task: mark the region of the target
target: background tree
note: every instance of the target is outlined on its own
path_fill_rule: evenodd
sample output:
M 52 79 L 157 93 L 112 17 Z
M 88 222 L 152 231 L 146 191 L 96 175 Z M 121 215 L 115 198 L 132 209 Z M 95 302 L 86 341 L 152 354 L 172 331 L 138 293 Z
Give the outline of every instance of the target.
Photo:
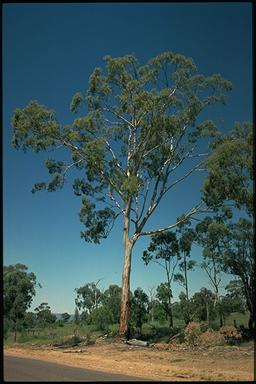
M 134 292 L 131 302 L 131 314 L 132 312 L 131 320 L 139 330 L 139 333 L 141 336 L 142 332 L 142 327 L 143 323 L 147 320 L 147 310 L 148 302 L 149 302 L 147 294 L 141 289 L 143 288 L 138 287 Z
M 71 316 L 71 315 L 66 312 L 64 313 L 62 313 L 61 316 L 62 319 L 65 323 L 68 322 Z
M 253 163 L 253 128 L 252 124 L 244 121 L 243 125 L 236 123 L 233 128 L 228 134 L 218 137 L 212 144 L 214 151 L 206 162 L 209 172 L 205 180 L 203 187 L 203 198 L 208 207 L 215 211 L 215 213 L 226 217 L 226 221 L 231 218 L 233 220 L 227 224 L 226 240 L 224 237 L 223 242 L 225 250 L 225 257 L 223 260 L 223 268 L 225 272 L 231 273 L 240 278 L 243 285 L 243 291 L 245 295 L 248 308 L 250 313 L 249 328 L 255 332 L 256 324 L 255 293 L 256 278 L 255 277 L 255 260 L 253 252 L 253 218 L 254 214 L 253 197 L 253 184 L 254 180 Z M 235 221 L 234 217 L 239 217 Z
M 165 313 L 166 320 L 169 320 L 169 327 L 172 328 L 173 326 L 173 322 L 172 305 L 171 300 L 173 296 L 172 297 L 172 292 L 169 284 L 167 283 L 162 283 L 157 287 L 157 291 L 156 296 L 161 304 L 163 309 Z
M 181 272 L 174 275 L 174 280 L 180 283 L 185 289 L 185 299 L 182 293 L 182 298 L 184 319 L 187 324 L 190 320 L 190 307 L 189 298 L 188 275 L 188 271 L 193 269 L 197 263 L 193 260 L 189 260 L 192 246 L 193 242 L 196 240 L 196 235 L 195 231 L 191 228 L 189 228 L 191 224 L 189 220 L 186 220 L 178 225 L 177 229 L 177 233 L 179 236 L 179 253 L 181 256 L 181 261 L 179 264 L 179 268 Z M 184 300 L 187 300 L 187 305 L 184 305 Z
M 74 321 L 76 325 L 78 325 L 80 321 L 80 317 L 78 308 L 76 307 L 75 306 Z
M 196 292 L 193 296 L 191 300 L 193 311 L 193 318 L 195 317 L 200 321 L 206 321 L 208 325 L 209 323 L 210 325 L 210 320 L 215 318 L 216 314 L 214 310 L 214 305 L 215 297 L 214 293 L 210 290 L 204 287 L 202 288 L 201 288 L 199 292 Z
M 97 308 L 101 300 L 102 296 L 101 292 L 97 287 L 98 281 L 97 283 L 91 282 L 93 283 L 88 283 L 80 288 L 76 288 L 75 291 L 77 293 L 77 297 L 75 300 L 76 305 L 79 309 L 83 309 L 87 310 L 89 314 L 92 314 L 93 310 Z
M 80 220 L 85 226 L 85 231 L 81 232 L 81 236 L 86 241 L 98 243 L 108 235 L 116 218 L 122 213 L 123 219 L 124 261 L 119 334 L 124 337 L 128 329 L 130 277 L 132 249 L 139 237 L 164 231 L 177 225 L 174 219 L 172 224 L 145 231 L 146 225 L 162 199 L 174 187 L 202 167 L 201 157 L 208 153 L 208 148 L 198 151 L 206 142 L 205 137 L 215 136 L 217 129 L 212 121 L 200 119 L 200 123 L 196 120 L 209 105 L 224 101 L 224 93 L 231 89 L 231 83 L 223 79 L 220 75 L 204 76 L 199 74 L 193 60 L 182 55 L 169 52 L 165 52 L 153 58 L 145 66 L 140 66 L 135 56 L 131 55 L 115 58 L 106 55 L 106 73 L 97 67 L 90 77 L 87 94 L 75 93 L 71 103 L 71 111 L 79 114 L 71 125 L 62 126 L 57 120 L 54 112 L 34 101 L 22 109 L 16 109 L 12 119 L 14 147 L 25 150 L 30 149 L 36 152 L 63 147 L 71 156 L 71 162 L 49 158 L 46 162 L 46 166 L 52 178 L 49 183 L 41 182 L 34 185 L 33 192 L 44 189 L 51 192 L 62 187 L 70 170 L 75 167 L 82 172 L 83 178 L 75 178 L 73 185 L 75 194 L 82 197 L 82 207 L 79 214 Z M 183 216 L 186 218 L 196 213 L 201 205 L 197 204 Z M 85 103 L 87 108 L 84 115 L 81 110 Z M 177 170 L 179 175 L 175 181 L 174 174 Z
M 35 328 L 37 324 L 37 317 L 35 313 L 33 312 L 26 312 L 24 320 L 24 324 L 26 328 Z
M 91 323 L 96 327 L 96 329 L 103 331 L 108 331 L 109 327 L 109 325 L 113 323 L 113 321 L 114 321 L 112 312 L 108 306 L 104 305 L 96 308 L 95 308 L 90 316 Z
M 232 130 L 225 135 L 218 135 L 211 145 L 214 149 L 205 164 L 208 170 L 208 174 L 205 179 L 202 191 L 204 200 L 209 208 L 217 212 L 221 211 L 230 218 L 232 217 L 232 212 L 230 208 L 238 208 L 238 213 L 242 213 L 250 218 L 254 215 L 253 198 L 253 183 L 254 179 L 253 164 L 253 128 L 252 124 L 248 122 L 244 122 L 242 126 L 238 121 L 234 126 Z
M 27 272 L 28 268 L 22 264 L 3 266 L 3 293 L 4 315 L 4 321 L 5 333 L 9 329 L 14 331 L 14 336 L 15 342 L 17 337 L 17 331 L 21 329 L 24 320 L 26 315 L 26 311 L 30 306 L 34 295 L 35 297 L 36 277 L 33 272 Z
M 217 219 L 215 220 L 207 216 L 203 221 L 196 225 L 197 239 L 199 243 L 203 246 L 203 256 L 204 260 L 201 266 L 206 272 L 209 278 L 210 283 L 213 288 L 215 296 L 214 307 L 219 310 L 220 327 L 223 322 L 223 317 L 221 313 L 220 300 L 220 294 L 219 290 L 222 276 L 223 240 L 227 233 L 227 229 L 225 224 L 221 221 Z
M 193 306 L 192 305 L 190 299 L 187 298 L 187 294 L 183 292 L 181 292 L 179 296 L 180 303 L 179 304 L 181 315 L 181 317 L 184 321 L 186 325 L 193 320 L 192 317 Z
M 243 284 L 241 280 L 237 279 L 238 280 L 232 280 L 226 285 L 225 289 L 227 292 L 225 296 L 229 298 L 232 303 L 232 311 L 234 312 L 238 312 L 245 313 L 245 312 L 247 308 L 246 302 L 246 298 L 243 291 Z
M 154 322 L 155 309 L 156 303 L 156 292 L 155 287 L 151 287 L 147 290 L 149 291 L 149 296 L 148 294 L 149 299 L 148 310 L 149 310 L 151 322 Z
M 248 326 L 251 330 L 255 330 L 256 323 L 255 304 L 255 264 L 253 248 L 253 226 L 252 221 L 241 217 L 237 223 L 231 224 L 229 226 L 229 233 L 225 242 L 226 248 L 222 262 L 222 265 L 225 272 L 232 274 L 240 278 L 240 284 L 243 286 L 241 291 L 246 299 L 246 302 L 250 315 Z
M 160 285 L 157 289 L 157 296 L 164 307 L 167 317 L 169 320 L 169 326 L 173 328 L 173 322 L 171 306 L 172 292 L 172 282 L 174 278 L 175 270 L 180 259 L 178 242 L 175 233 L 170 231 L 165 232 L 156 234 L 151 237 L 151 241 L 149 247 L 143 252 L 143 256 L 142 258 L 147 266 L 151 260 L 161 266 L 164 270 L 166 275 L 166 283 Z
M 117 285 L 113 284 L 108 287 L 104 292 L 102 296 L 102 303 L 109 308 L 112 314 L 113 320 L 115 323 L 119 323 L 120 313 L 121 291 L 121 288 Z
M 37 318 L 37 323 L 40 327 L 44 328 L 48 326 L 48 325 L 52 325 L 56 320 L 57 319 L 55 315 L 53 314 L 52 313 L 49 305 L 45 302 L 43 302 L 37 307 L 35 309 L 36 314 Z

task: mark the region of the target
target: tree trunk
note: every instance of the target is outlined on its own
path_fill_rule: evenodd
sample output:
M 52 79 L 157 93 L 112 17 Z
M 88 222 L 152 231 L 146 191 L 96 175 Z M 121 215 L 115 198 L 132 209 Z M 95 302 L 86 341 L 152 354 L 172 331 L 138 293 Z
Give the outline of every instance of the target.
M 208 326 L 210 322 L 209 306 L 208 302 L 206 302 L 206 319 Z
M 187 266 L 186 255 L 184 251 L 184 270 L 185 282 L 186 298 L 188 302 L 189 299 L 188 287 L 187 272 Z
M 173 321 L 172 310 L 170 306 L 169 313 L 169 328 L 172 329 L 173 327 Z
M 125 248 L 125 257 L 122 277 L 122 281 L 121 302 L 120 320 L 119 329 L 119 335 L 126 338 L 127 336 L 128 331 L 129 309 L 129 304 L 130 282 L 131 260 L 132 250 L 132 246 L 130 242 L 128 241 Z
M 128 198 L 124 215 L 124 230 L 123 234 L 124 250 L 124 263 L 122 277 L 121 305 L 120 313 L 119 336 L 122 337 L 128 338 L 129 326 L 128 322 L 129 320 L 129 310 L 130 282 L 131 262 L 132 250 L 134 243 L 134 241 L 129 240 L 130 214 L 131 200 L 132 199 Z

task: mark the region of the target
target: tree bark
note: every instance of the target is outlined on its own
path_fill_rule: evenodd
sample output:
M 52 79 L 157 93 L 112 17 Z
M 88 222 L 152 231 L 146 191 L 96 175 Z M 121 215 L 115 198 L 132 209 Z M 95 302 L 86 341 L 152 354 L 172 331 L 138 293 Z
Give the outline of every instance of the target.
M 129 239 L 130 219 L 130 214 L 131 200 L 132 199 L 128 198 L 124 215 L 124 230 L 123 234 L 124 250 L 124 263 L 122 277 L 121 305 L 120 313 L 119 336 L 127 339 L 129 335 L 128 336 L 129 330 L 129 323 L 128 325 L 129 317 L 129 310 L 130 302 L 129 304 L 130 288 L 130 281 L 131 263 L 132 249 L 135 242 Z

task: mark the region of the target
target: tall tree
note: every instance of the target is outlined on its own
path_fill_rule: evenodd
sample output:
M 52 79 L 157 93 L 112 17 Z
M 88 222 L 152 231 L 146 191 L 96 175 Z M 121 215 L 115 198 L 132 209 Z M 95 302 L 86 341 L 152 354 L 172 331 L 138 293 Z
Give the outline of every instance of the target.
M 121 214 L 123 219 L 124 265 L 123 269 L 120 323 L 119 334 L 124 337 L 128 329 L 130 275 L 132 250 L 139 237 L 165 231 L 177 225 L 175 221 L 168 226 L 145 230 L 146 224 L 159 205 L 160 201 L 176 186 L 196 171 L 202 169 L 203 156 L 207 156 L 208 148 L 199 149 L 206 143 L 205 138 L 216 135 L 217 129 L 212 121 L 208 120 L 197 122 L 197 118 L 206 107 L 214 103 L 224 101 L 224 93 L 231 89 L 231 84 L 219 75 L 205 76 L 199 74 L 192 59 L 170 52 L 165 52 L 151 59 L 146 65 L 140 66 L 135 56 L 131 55 L 115 58 L 105 56 L 106 70 L 105 75 L 100 68 L 96 68 L 90 77 L 87 94 L 75 93 L 71 103 L 71 111 L 80 115 L 71 125 L 62 126 L 57 120 L 54 112 L 34 101 L 23 109 L 17 109 L 13 115 L 13 143 L 16 148 L 31 149 L 36 152 L 63 147 L 71 156 L 71 162 L 49 158 L 46 162 L 46 166 L 53 177 L 49 183 L 41 182 L 35 184 L 33 192 L 44 189 L 50 192 L 62 188 L 71 168 L 76 168 L 82 171 L 84 177 L 74 179 L 73 185 L 75 194 L 82 197 L 82 207 L 79 214 L 81 222 L 85 225 L 85 231 L 81 232 L 81 236 L 86 241 L 98 243 L 108 235 L 116 218 Z M 183 215 L 185 219 L 199 211 L 200 202 Z M 84 115 L 80 109 L 87 104 L 87 110 Z M 179 171 L 176 180 L 174 176 L 175 171 Z
M 17 332 L 21 327 L 26 315 L 26 311 L 30 306 L 32 302 L 33 296 L 35 296 L 35 288 L 37 283 L 35 274 L 32 272 L 27 272 L 28 268 L 22 264 L 3 266 L 3 293 L 4 315 L 4 326 L 14 331 L 15 335 L 14 336 L 16 342 Z

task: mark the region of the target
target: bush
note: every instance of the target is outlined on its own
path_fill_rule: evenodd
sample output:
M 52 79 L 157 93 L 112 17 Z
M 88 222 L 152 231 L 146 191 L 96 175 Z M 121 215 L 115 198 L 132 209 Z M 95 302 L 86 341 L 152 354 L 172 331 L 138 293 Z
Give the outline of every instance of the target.
M 200 343 L 200 333 L 201 335 L 200 323 L 196 322 L 189 322 L 184 331 L 185 336 L 185 340 L 189 343 L 189 345 L 194 347 Z
M 219 331 L 215 331 L 212 329 L 208 329 L 207 331 L 201 334 L 199 339 L 200 343 L 200 345 L 205 346 L 212 346 L 221 345 L 225 344 L 225 339 L 223 335 Z
M 229 327 L 228 325 L 226 326 L 221 327 L 219 332 L 222 334 L 225 340 L 228 344 L 232 344 L 236 342 L 241 339 L 241 334 L 235 327 L 231 325 Z
M 106 331 L 108 330 L 110 324 L 113 323 L 113 315 L 110 309 L 106 306 L 102 306 L 100 307 L 95 309 L 91 315 L 91 321 L 94 326 L 95 324 L 95 326 L 97 330 Z

